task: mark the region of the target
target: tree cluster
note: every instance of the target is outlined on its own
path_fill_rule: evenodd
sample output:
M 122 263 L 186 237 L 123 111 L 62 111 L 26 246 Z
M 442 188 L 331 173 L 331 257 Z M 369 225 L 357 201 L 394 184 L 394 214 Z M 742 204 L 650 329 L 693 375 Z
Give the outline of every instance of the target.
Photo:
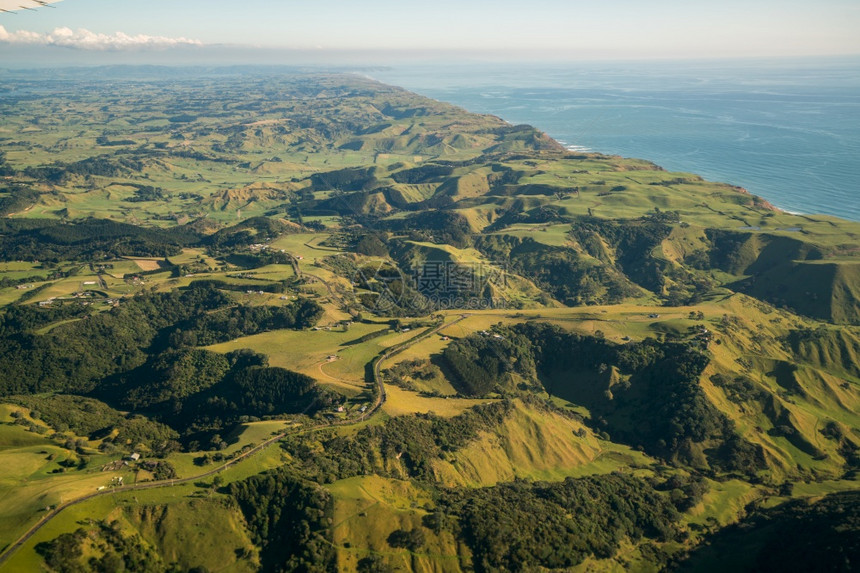
M 626 539 L 635 542 L 647 538 L 662 542 L 674 539 L 678 536 L 677 522 L 680 516 L 671 502 L 659 493 L 645 480 L 628 475 L 617 473 L 578 479 L 568 478 L 562 482 L 539 482 L 517 481 L 486 488 L 443 490 L 438 501 L 440 515 L 425 520 L 432 528 L 451 529 L 472 549 L 474 570 L 481 572 L 572 568 L 591 556 L 601 559 L 612 557 Z
M 157 552 L 138 535 L 125 535 L 117 522 L 108 523 L 100 521 L 90 524 L 88 528 L 81 527 L 72 533 L 65 533 L 50 541 L 37 544 L 36 549 L 51 569 L 60 573 L 81 573 L 86 572 L 109 573 L 124 571 L 131 573 L 179 573 L 180 569 L 172 564 L 167 566 Z
M 452 418 L 444 418 L 431 414 L 420 414 L 392 418 L 383 425 L 363 428 L 351 437 L 330 435 L 315 443 L 302 436 L 290 437 L 282 445 L 300 465 L 302 473 L 321 483 L 328 483 L 353 476 L 374 474 L 396 477 L 408 477 L 434 481 L 433 462 L 441 458 L 445 452 L 455 452 L 477 438 L 480 431 L 491 431 L 499 426 L 514 408 L 513 402 L 503 401 L 479 406 Z
M 328 491 L 316 484 L 310 483 L 294 475 L 284 467 L 229 484 L 227 491 L 238 503 L 245 517 L 255 543 L 261 547 L 260 557 L 263 572 L 303 571 L 310 573 L 317 572 L 321 573 L 333 570 L 336 558 L 332 538 L 333 498 Z

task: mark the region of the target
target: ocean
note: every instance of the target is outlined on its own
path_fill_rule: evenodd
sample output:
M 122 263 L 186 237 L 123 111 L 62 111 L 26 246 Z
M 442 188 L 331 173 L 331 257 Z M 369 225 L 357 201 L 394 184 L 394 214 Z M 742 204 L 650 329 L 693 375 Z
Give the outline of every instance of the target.
M 670 62 L 511 64 L 430 64 L 396 67 L 370 73 L 373 78 L 476 112 L 497 115 L 512 124 L 532 124 L 570 148 L 647 159 L 671 171 L 693 172 L 708 179 L 738 185 L 788 211 L 807 214 L 829 214 L 860 221 L 860 57 L 801 60 L 694 62 Z

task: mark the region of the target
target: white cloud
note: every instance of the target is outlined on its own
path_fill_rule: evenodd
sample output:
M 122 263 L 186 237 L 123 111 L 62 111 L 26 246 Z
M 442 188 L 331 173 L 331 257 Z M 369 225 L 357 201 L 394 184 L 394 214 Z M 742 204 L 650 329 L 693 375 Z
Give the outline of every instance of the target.
M 65 27 L 59 27 L 48 33 L 40 33 L 23 30 L 9 32 L 4 27 L 0 25 L 0 43 L 57 46 L 69 48 L 89 50 L 119 50 L 160 49 L 181 46 L 198 46 L 203 44 L 199 41 L 182 37 L 174 38 L 159 36 L 152 36 L 143 34 L 131 35 L 120 32 L 109 34 L 96 33 L 82 28 L 75 30 Z

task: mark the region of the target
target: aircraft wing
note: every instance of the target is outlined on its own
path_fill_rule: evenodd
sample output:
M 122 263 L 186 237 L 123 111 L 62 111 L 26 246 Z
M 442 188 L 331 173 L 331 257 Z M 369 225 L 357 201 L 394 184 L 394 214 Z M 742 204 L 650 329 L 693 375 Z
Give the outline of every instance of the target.
M 18 10 L 34 10 L 39 8 L 46 7 L 51 4 L 62 0 L 0 0 L 0 12 L 12 12 Z

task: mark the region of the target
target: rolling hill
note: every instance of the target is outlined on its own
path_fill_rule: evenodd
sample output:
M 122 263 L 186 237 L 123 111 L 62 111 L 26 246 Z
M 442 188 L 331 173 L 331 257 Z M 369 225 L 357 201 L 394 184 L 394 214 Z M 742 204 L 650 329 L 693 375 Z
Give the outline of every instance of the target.
M 355 75 L 285 73 L 253 70 L 143 80 L 120 70 L 105 71 L 110 81 L 71 71 L 58 83 L 22 78 L 0 101 L 0 512 L 0 569 L 17 570 L 323 571 L 692 570 L 826 564 L 839 571 L 855 568 L 860 430 L 860 224 L 823 216 L 786 214 L 742 189 L 663 169 L 645 160 L 568 151 L 536 129 L 473 113 Z

